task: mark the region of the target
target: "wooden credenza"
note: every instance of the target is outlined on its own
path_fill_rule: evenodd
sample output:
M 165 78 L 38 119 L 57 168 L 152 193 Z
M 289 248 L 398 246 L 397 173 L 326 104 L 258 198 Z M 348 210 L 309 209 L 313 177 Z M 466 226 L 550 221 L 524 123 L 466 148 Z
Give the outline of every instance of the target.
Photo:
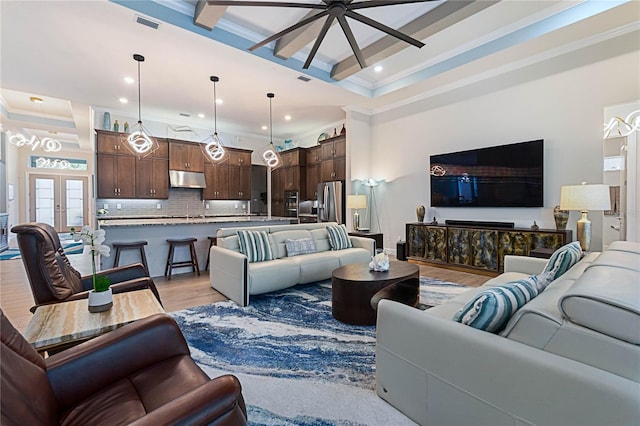
M 531 250 L 538 248 L 545 248 L 556 249 L 572 240 L 572 230 L 557 230 L 545 229 L 533 230 L 525 228 L 503 228 L 486 226 L 454 226 L 441 224 L 409 223 L 406 226 L 407 254 L 408 259 L 414 261 L 453 266 L 480 272 L 493 273 L 497 274 L 504 271 L 504 255 L 511 255 L 529 256 Z

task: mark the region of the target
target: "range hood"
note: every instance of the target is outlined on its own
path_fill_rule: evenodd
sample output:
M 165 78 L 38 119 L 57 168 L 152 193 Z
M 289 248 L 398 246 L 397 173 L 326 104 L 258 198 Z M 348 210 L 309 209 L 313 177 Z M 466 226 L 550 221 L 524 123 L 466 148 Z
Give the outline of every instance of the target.
M 169 170 L 170 183 L 171 187 L 186 188 L 206 188 L 206 183 L 204 173 L 200 172 L 192 172 L 176 170 Z

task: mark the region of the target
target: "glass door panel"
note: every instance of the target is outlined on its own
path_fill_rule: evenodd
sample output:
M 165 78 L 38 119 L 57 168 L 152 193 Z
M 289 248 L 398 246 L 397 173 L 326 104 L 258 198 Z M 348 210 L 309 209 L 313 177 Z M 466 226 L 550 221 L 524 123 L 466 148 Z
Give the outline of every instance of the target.
M 69 232 L 71 227 L 77 227 L 89 222 L 87 216 L 87 177 L 76 177 L 52 175 L 30 175 L 30 220 L 49 224 L 55 228 L 57 232 Z
M 36 216 L 31 219 L 37 222 L 47 223 L 55 228 L 55 210 L 54 206 L 56 205 L 54 197 L 55 191 L 55 179 L 51 178 L 35 178 L 35 189 L 34 193 L 35 201 L 34 207 Z
M 66 217 L 65 224 L 66 228 L 75 227 L 81 227 L 86 223 L 85 218 L 86 213 L 85 204 L 85 187 L 83 179 L 74 179 L 68 178 L 64 180 L 66 192 L 65 193 L 66 197 L 65 202 Z

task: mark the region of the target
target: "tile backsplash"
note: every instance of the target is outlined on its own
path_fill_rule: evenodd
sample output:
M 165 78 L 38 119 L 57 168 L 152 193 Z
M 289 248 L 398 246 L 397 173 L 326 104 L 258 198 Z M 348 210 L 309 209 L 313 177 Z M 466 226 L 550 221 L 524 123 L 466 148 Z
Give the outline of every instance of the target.
M 249 200 L 201 200 L 202 194 L 200 190 L 184 188 L 169 188 L 169 198 L 164 200 L 120 199 L 96 199 L 96 210 L 103 209 L 107 206 L 108 214 L 100 217 L 126 217 L 149 216 L 187 216 L 192 217 L 196 216 L 223 215 L 241 215 L 250 213 Z

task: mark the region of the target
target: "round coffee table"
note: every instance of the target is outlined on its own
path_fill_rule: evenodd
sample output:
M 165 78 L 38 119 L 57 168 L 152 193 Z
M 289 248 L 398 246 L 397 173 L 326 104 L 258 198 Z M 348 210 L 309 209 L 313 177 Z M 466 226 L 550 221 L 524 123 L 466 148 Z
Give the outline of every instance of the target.
M 377 272 L 370 270 L 368 264 L 353 264 L 340 267 L 332 272 L 332 314 L 335 319 L 348 324 L 359 325 L 374 325 L 376 321 L 376 312 L 371 305 L 371 299 L 378 291 L 390 285 L 402 283 L 402 287 L 415 296 L 415 306 L 419 301 L 419 267 L 414 264 L 398 261 L 391 261 L 389 270 L 384 272 Z

